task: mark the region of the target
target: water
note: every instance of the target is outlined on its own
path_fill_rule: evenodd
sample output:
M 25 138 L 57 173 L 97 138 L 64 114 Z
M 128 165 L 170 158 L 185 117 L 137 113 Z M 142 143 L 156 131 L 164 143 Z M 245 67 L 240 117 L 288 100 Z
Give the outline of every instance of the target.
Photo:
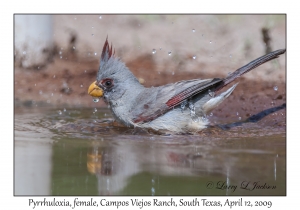
M 113 122 L 109 110 L 97 108 L 97 119 L 92 112 L 95 108 L 79 109 L 67 108 L 67 111 L 57 112 L 66 108 L 15 108 L 14 141 L 15 151 L 14 195 L 160 195 L 286 195 L 286 147 L 285 130 L 277 129 L 271 126 L 262 127 L 254 123 L 237 127 L 227 131 L 216 128 L 207 129 L 198 135 L 173 135 L 169 136 L 150 134 L 146 132 L 118 126 Z M 253 186 L 269 186 L 276 189 L 258 189 Z

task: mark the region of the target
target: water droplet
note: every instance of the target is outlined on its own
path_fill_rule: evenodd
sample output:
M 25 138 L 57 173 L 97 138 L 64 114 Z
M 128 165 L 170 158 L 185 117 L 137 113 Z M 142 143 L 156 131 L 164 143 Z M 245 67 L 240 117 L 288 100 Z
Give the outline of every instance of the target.
M 239 115 L 238 111 L 236 114 L 237 115 Z
M 212 111 L 209 116 L 213 116 L 213 115 Z
M 76 16 L 74 19 L 75 20 L 77 20 Z
M 35 85 L 36 87 L 36 84 Z
M 112 89 L 112 92 L 115 92 L 115 89 Z
M 160 72 L 157 73 L 160 74 Z
M 80 87 L 82 88 L 83 86 L 81 83 Z
M 210 90 L 208 90 L 209 96 L 214 97 L 215 94 L 216 93 Z
M 232 55 L 230 53 L 229 57 L 232 58 Z
M 58 110 L 58 114 L 61 115 L 62 114 L 61 110 Z
M 77 49 L 75 48 L 77 47 L 73 46 L 73 50 Z
M 192 28 L 192 32 L 195 32 L 197 30 L 193 29 Z
M 94 55 L 96 56 L 97 54 L 95 51 Z
M 94 27 L 95 26 L 90 27 L 93 29 Z
M 212 41 L 208 42 L 211 44 L 212 44 Z
M 278 91 L 278 88 L 279 87 L 275 86 L 272 88 L 276 91 Z
M 83 72 L 86 73 L 88 71 L 86 70 Z
M 199 118 L 195 113 L 195 107 L 193 103 L 192 102 L 188 102 L 189 107 L 190 111 L 190 115 L 193 121 L 195 122 L 199 122 Z
M 26 51 L 23 51 L 24 56 L 26 53 Z
M 159 49 L 160 50 L 162 50 L 161 46 Z
M 155 180 L 153 179 L 151 181 L 153 185 L 155 182 Z
M 155 188 L 152 187 L 151 190 L 152 195 L 155 195 Z
M 94 36 L 94 34 L 90 34 L 93 36 Z
M 94 108 L 94 112 L 97 112 L 97 110 L 98 109 Z
M 152 54 L 155 54 L 156 52 L 156 50 L 154 48 L 152 51 Z
M 172 75 L 174 75 L 175 74 L 173 70 Z
M 61 59 L 64 57 L 60 56 L 60 60 Z
M 240 120 L 241 120 L 241 117 L 237 118 Z
M 60 56 L 62 53 L 62 51 L 59 51 Z
M 53 75 L 53 78 L 56 78 L 56 75 Z
M 99 16 L 99 19 L 102 19 L 102 16 Z
M 205 34 L 200 35 L 203 37 L 204 35 Z
M 169 50 L 168 55 L 171 56 L 172 52 L 170 51 Z
M 99 103 L 99 98 L 93 98 L 93 102 L 97 103 L 98 101 Z
M 150 137 L 150 140 L 154 140 L 155 138 L 154 137 Z
M 196 55 L 195 54 L 192 58 L 195 60 L 196 59 Z
M 187 104 L 187 100 L 184 100 L 181 104 L 181 110 L 182 112 L 185 108 Z
M 43 93 L 42 89 L 41 91 L 40 89 L 39 94 L 42 95 Z
M 53 93 L 51 93 L 52 98 L 53 97 Z
M 66 112 L 66 108 L 64 108 L 63 111 Z
M 140 27 L 140 24 L 138 24 L 138 27 Z

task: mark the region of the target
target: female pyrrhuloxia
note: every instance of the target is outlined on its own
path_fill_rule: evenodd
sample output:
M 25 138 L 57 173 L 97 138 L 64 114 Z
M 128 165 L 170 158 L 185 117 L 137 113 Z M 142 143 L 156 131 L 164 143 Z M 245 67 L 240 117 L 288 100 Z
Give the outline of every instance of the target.
M 197 79 L 178 82 L 157 87 L 145 88 L 131 72 L 120 59 L 115 57 L 111 47 L 106 39 L 101 56 L 99 71 L 98 70 L 96 81 L 89 86 L 88 93 L 94 97 L 103 97 L 106 103 L 108 103 L 114 116 L 118 121 L 127 126 L 137 127 L 156 130 L 162 132 L 187 133 L 196 132 L 206 128 L 209 122 L 205 115 L 210 112 L 226 99 L 232 92 L 235 88 L 237 84 L 215 97 L 215 92 L 219 90 L 243 74 L 253 69 L 266 62 L 276 58 L 285 52 L 285 49 L 275 51 L 261 57 L 238 69 L 223 79 L 216 78 L 212 79 Z

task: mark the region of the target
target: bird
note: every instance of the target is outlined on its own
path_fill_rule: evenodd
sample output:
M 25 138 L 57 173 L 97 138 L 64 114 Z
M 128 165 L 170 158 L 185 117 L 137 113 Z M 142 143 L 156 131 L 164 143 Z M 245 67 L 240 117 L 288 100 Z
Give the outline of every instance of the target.
M 260 57 L 231 73 L 222 79 L 218 78 L 185 80 L 156 87 L 144 87 L 120 58 L 116 57 L 112 47 L 108 42 L 107 37 L 102 50 L 99 68 L 96 77 L 96 81 L 92 82 L 88 89 L 88 94 L 97 99 L 102 98 L 109 106 L 116 121 L 128 127 L 140 128 L 155 131 L 159 133 L 179 134 L 186 133 L 194 134 L 208 127 L 210 123 L 206 115 L 223 102 L 234 90 L 238 84 L 238 82 L 225 91 L 217 95 L 216 92 L 220 90 L 232 82 L 237 78 L 264 63 L 277 58 L 287 50 L 283 49 L 277 50 Z

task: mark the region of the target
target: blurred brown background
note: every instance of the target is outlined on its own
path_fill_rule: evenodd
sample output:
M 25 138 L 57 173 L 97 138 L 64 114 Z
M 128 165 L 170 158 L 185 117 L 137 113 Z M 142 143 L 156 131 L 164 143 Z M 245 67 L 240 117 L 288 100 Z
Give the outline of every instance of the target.
M 52 15 L 53 48 L 47 51 L 50 59 L 45 63 L 24 68 L 22 62 L 31 52 L 22 53 L 15 49 L 15 106 L 65 106 L 96 107 L 91 98 L 87 93 L 88 86 L 95 80 L 102 48 L 107 36 L 109 41 L 116 50 L 116 56 L 120 57 L 138 78 L 143 80 L 145 86 L 155 86 L 186 79 L 199 78 L 222 77 L 271 50 L 286 48 L 286 15 L 280 15 L 100 15 Z M 226 103 L 239 102 L 245 107 L 249 104 L 254 104 L 266 107 L 277 100 L 278 104 L 286 101 L 286 89 L 285 70 L 286 60 L 284 54 L 278 59 L 270 62 L 252 71 L 240 79 L 239 85 Z M 96 106 L 106 106 L 101 100 Z M 226 108 L 226 104 L 221 106 Z

